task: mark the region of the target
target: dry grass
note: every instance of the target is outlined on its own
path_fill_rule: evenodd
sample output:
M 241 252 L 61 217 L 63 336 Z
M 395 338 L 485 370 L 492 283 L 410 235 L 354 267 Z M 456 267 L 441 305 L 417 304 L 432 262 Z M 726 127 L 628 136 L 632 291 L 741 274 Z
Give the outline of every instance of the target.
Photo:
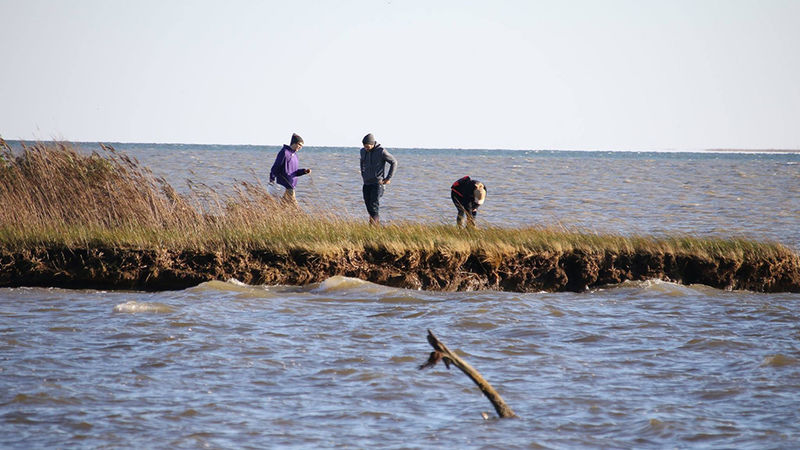
M 547 228 L 508 229 L 496 227 L 464 230 L 453 226 L 412 223 L 397 223 L 382 227 L 370 227 L 363 221 L 336 217 L 321 211 L 308 213 L 284 207 L 259 183 L 240 182 L 226 195 L 205 186 L 190 183 L 190 194 L 182 195 L 134 159 L 101 144 L 97 151 L 87 155 L 64 143 L 38 143 L 15 152 L 0 138 L 0 248 L 15 250 L 41 246 L 93 246 L 223 251 L 303 249 L 324 254 L 333 254 L 372 247 L 381 247 L 399 254 L 412 250 L 442 250 L 450 252 L 482 252 L 500 257 L 514 253 L 559 252 L 574 250 L 589 252 L 618 252 L 685 253 L 707 256 L 735 257 L 784 255 L 792 252 L 781 245 L 740 240 L 704 239 L 687 236 L 658 238 L 637 236 L 629 237 Z

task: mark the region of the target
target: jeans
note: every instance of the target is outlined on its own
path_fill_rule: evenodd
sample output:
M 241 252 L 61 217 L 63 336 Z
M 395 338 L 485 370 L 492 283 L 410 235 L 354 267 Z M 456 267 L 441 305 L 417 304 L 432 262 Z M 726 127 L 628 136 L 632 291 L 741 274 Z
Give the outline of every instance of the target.
M 384 186 L 380 184 L 363 185 L 363 195 L 365 204 L 368 212 L 371 218 L 375 218 L 379 217 L 379 201 L 384 193 Z

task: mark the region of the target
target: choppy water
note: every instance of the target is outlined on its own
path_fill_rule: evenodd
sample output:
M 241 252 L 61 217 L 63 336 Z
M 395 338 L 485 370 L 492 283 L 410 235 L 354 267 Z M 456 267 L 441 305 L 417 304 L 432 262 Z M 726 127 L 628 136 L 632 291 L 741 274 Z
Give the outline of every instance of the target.
M 320 285 L 303 287 L 251 287 L 217 281 L 180 292 L 153 293 L 3 289 L 1 306 L 0 447 L 120 446 L 125 447 L 348 447 L 682 447 L 705 446 L 736 448 L 792 447 L 800 440 L 800 321 L 798 296 L 724 292 L 648 281 L 585 294 L 436 293 L 396 290 L 350 279 L 333 278 Z M 440 367 L 418 372 L 430 349 L 424 338 L 427 327 L 466 358 L 491 381 L 521 418 L 516 420 L 484 420 L 479 413 L 494 409 L 463 374 Z
M 182 291 L 156 293 L 85 291 L 31 288 L 0 289 L 0 448 L 96 447 L 173 448 L 287 447 L 626 448 L 793 448 L 800 437 L 800 295 L 734 292 L 651 281 L 629 284 L 583 293 L 440 293 L 400 290 L 335 276 L 321 284 L 302 287 L 246 286 L 236 282 L 212 282 Z M 800 155 L 646 154 L 398 150 L 400 169 L 384 200 L 387 220 L 453 221 L 447 188 L 459 175 L 471 174 L 489 184 L 489 200 L 479 215 L 486 222 L 502 225 L 555 224 L 601 231 L 738 235 L 777 240 L 800 249 Z M 274 149 L 176 146 L 119 146 L 176 184 L 188 177 L 222 185 L 250 177 L 249 168 L 269 170 Z M 303 148 L 300 165 L 314 168 L 313 178 L 301 178 L 297 196 L 308 205 L 326 202 L 357 218 L 363 216 L 355 150 Z M 462 373 L 442 367 L 418 371 L 431 349 L 424 338 L 428 327 L 484 374 L 521 418 L 483 420 L 481 412 L 495 413 L 490 404 Z

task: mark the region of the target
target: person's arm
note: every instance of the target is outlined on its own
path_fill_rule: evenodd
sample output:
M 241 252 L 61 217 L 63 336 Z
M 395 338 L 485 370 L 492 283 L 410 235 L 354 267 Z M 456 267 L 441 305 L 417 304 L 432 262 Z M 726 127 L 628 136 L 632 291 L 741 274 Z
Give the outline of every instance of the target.
M 311 173 L 311 169 L 301 168 L 302 169 L 298 169 L 291 175 L 296 177 L 304 175 Z
M 389 172 L 383 181 L 385 184 L 389 183 L 394 174 L 397 164 L 396 160 L 388 151 L 384 149 L 383 153 L 384 161 L 390 164 Z

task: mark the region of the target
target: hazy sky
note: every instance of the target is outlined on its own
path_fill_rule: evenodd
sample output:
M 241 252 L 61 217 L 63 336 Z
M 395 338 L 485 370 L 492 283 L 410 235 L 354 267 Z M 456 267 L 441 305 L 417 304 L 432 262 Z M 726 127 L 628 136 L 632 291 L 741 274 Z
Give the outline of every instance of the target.
M 783 148 L 800 149 L 800 1 L 796 0 L 470 1 L 170 1 L 0 0 L 0 136 L 10 139 L 247 144 L 281 144 L 295 131 L 304 136 L 307 146 L 358 146 L 363 135 L 372 131 L 386 147 L 510 148 L 523 149 L 626 149 Z

